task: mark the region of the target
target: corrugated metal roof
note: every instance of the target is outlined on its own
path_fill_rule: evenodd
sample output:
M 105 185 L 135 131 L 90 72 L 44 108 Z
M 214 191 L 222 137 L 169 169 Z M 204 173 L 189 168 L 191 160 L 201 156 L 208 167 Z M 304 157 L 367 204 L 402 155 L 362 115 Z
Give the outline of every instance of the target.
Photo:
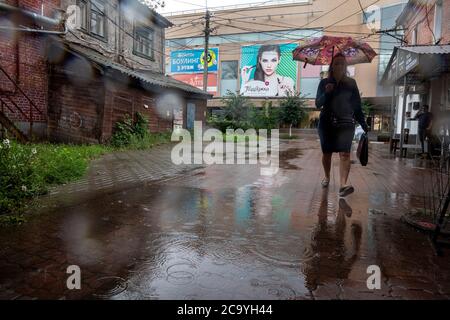
M 423 46 L 403 46 L 398 48 L 400 49 L 412 52 L 419 54 L 449 54 L 450 52 L 450 45 L 427 45 Z
M 149 71 L 143 72 L 136 71 L 118 63 L 113 62 L 108 58 L 94 51 L 72 43 L 66 43 L 70 50 L 72 50 L 84 57 L 104 67 L 107 67 L 118 71 L 126 75 L 152 85 L 160 86 L 160 87 L 177 89 L 211 98 L 212 95 L 195 87 L 167 76 L 163 74 Z

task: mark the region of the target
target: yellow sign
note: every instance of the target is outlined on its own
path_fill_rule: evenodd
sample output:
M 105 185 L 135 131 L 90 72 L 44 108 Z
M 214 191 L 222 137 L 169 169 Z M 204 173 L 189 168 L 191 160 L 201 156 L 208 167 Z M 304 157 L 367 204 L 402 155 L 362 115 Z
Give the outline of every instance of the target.
M 217 59 L 215 52 L 212 50 L 208 50 L 208 68 L 214 66 L 215 62 Z M 204 60 L 205 52 L 203 52 L 200 58 L 200 60 L 203 67 L 204 65 Z

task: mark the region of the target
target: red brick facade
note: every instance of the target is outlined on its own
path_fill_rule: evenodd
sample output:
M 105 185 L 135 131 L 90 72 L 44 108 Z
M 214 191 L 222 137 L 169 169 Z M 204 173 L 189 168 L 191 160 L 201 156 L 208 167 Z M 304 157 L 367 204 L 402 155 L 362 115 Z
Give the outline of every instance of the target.
M 45 122 L 48 99 L 48 85 L 47 66 L 45 58 L 45 35 L 27 32 L 19 32 L 2 30 L 0 33 L 0 65 L 20 87 L 42 113 L 42 115 L 33 109 L 33 121 L 38 122 Z M 26 97 L 16 89 L 14 84 L 0 71 L 0 95 L 8 95 L 27 116 L 26 119 L 10 102 L 10 107 L 16 112 L 12 113 L 5 107 L 5 112 L 12 121 L 28 121 L 30 113 L 30 103 Z M 7 4 L 40 14 L 41 12 L 41 1 L 7 0 Z M 46 0 L 44 7 L 44 14 L 48 16 L 52 17 L 55 12 L 55 8 L 59 7 L 59 0 Z M 33 25 L 26 25 L 31 28 L 37 27 Z M 15 19 L 12 15 L 9 18 Z
M 172 129 L 172 112 L 167 116 L 165 110 L 157 114 L 157 93 L 154 94 L 137 86 L 131 85 L 119 77 L 115 78 L 95 71 L 92 78 L 81 78 L 60 66 L 51 67 L 50 77 L 48 117 L 48 129 L 50 141 L 78 143 L 99 143 L 106 142 L 111 138 L 115 123 L 121 120 L 127 115 L 134 115 L 137 111 L 144 115 L 149 121 L 149 132 L 165 132 Z M 195 103 L 196 109 L 195 119 L 204 119 L 206 108 L 206 100 L 182 98 L 180 107 L 183 111 L 183 119 L 186 120 L 186 107 L 187 101 Z M 185 121 L 182 127 L 186 127 Z
M 414 28 L 417 24 L 417 38 L 416 45 L 431 45 L 435 44 L 435 37 L 433 37 L 435 21 L 435 8 L 437 0 L 426 1 L 426 5 L 424 1 L 411 1 L 411 3 L 416 3 L 404 18 L 402 24 L 407 30 L 405 33 L 405 39 L 409 45 L 414 44 L 413 35 L 414 37 Z M 442 38 L 439 44 L 450 44 L 450 0 L 442 0 Z
M 9 108 L 3 104 L 2 112 L 20 128 L 25 132 L 30 121 L 30 109 L 32 110 L 33 128 L 34 133 L 54 141 L 81 143 L 94 143 L 107 141 L 112 135 L 114 124 L 128 114 L 132 115 L 139 111 L 148 117 L 150 121 L 149 128 L 151 132 L 162 132 L 172 128 L 173 113 L 159 112 L 155 104 L 157 94 L 163 91 L 161 87 L 156 87 L 151 90 L 146 89 L 137 83 L 130 85 L 133 81 L 124 74 L 120 76 L 121 80 L 102 74 L 97 68 L 90 79 L 79 78 L 78 73 L 83 74 L 85 70 L 74 69 L 68 73 L 66 62 L 70 64 L 70 54 L 65 53 L 60 57 L 49 49 L 50 44 L 54 42 L 47 34 L 3 29 L 0 33 L 0 65 L 9 76 L 5 76 L 0 70 L 0 96 Z M 76 1 L 52 0 L 39 1 L 25 0 L 11 0 L 5 2 L 12 6 L 36 13 L 47 17 L 54 18 L 58 10 Z M 0 12 L 0 16 L 3 20 L 2 24 L 9 21 L 12 28 L 24 27 L 32 29 L 42 29 L 23 12 L 18 13 L 8 9 Z M 120 50 L 114 47 L 115 43 L 114 39 L 108 39 L 110 47 L 102 53 L 104 59 L 115 61 Z M 202 100 L 192 100 L 196 105 L 196 119 L 204 119 L 206 107 L 206 95 Z M 77 30 L 78 36 L 72 39 L 68 33 L 63 37 L 59 36 L 59 42 L 78 43 L 78 37 L 86 39 L 83 31 Z M 181 105 L 185 128 L 186 106 L 190 94 L 181 90 L 175 89 L 183 96 Z M 88 42 L 81 41 L 81 45 L 98 49 L 99 44 L 107 45 L 100 40 L 91 38 Z M 160 33 L 161 44 L 164 43 L 164 25 L 152 24 L 156 31 Z M 45 30 L 61 31 L 62 27 L 56 25 Z M 152 65 L 157 62 L 147 61 L 153 68 L 153 72 L 163 72 Z M 115 34 L 114 27 L 110 25 L 108 37 Z M 128 39 L 127 45 L 133 46 L 132 39 Z M 112 15 L 119 14 L 119 11 L 107 12 Z M 31 100 L 36 108 L 31 108 Z M 22 90 L 18 90 L 15 82 Z

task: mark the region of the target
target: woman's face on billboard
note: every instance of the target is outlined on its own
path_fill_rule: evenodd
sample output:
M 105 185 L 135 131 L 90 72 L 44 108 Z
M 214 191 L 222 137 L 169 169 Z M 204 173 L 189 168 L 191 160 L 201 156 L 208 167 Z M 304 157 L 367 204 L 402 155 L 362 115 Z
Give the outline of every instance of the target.
M 276 71 L 277 68 L 280 61 L 280 59 L 277 52 L 273 51 L 267 51 L 262 53 L 261 57 L 259 62 L 265 75 L 269 76 L 273 75 Z

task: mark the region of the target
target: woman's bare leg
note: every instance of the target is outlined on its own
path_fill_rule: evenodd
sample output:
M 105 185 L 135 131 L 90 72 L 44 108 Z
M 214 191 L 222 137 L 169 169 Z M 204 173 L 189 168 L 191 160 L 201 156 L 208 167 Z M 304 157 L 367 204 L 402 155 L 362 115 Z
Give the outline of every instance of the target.
M 351 164 L 350 153 L 342 152 L 340 154 L 340 187 L 342 188 L 348 185 L 347 184 L 347 183 L 351 166 Z
M 330 178 L 331 165 L 332 157 L 332 153 L 324 153 L 322 159 L 323 168 L 324 168 L 325 177 L 329 182 Z

